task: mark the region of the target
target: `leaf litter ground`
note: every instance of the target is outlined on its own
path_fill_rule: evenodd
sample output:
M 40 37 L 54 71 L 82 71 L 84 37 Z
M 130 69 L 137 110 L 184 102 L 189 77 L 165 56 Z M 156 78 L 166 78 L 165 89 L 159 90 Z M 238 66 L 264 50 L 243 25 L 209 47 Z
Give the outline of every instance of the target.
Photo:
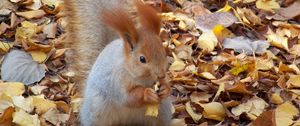
M 300 17 L 299 0 L 231 0 L 227 1 L 207 0 L 172 0 L 168 1 L 148 0 L 144 2 L 158 9 L 163 20 L 161 31 L 161 38 L 167 51 L 170 67 L 168 73 L 172 87 L 173 115 L 172 126 L 195 125 L 204 126 L 209 125 L 270 125 L 275 126 L 300 125 L 299 113 L 300 79 Z M 67 23 L 63 12 L 64 4 L 61 0 L 10 0 L 9 6 L 0 7 L 0 52 L 2 56 L 0 92 L 0 125 L 76 125 L 79 110 L 82 99 L 77 92 L 76 85 L 73 80 L 76 76 L 76 71 L 65 71 L 66 66 L 64 54 L 68 49 L 63 46 L 66 34 L 64 29 Z

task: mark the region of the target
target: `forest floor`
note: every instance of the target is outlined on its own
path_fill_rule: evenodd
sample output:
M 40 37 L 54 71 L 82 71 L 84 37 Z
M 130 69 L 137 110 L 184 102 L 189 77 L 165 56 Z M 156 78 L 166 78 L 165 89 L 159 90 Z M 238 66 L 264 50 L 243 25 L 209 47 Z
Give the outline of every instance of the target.
M 172 89 L 173 115 L 172 126 L 196 125 L 200 126 L 215 125 L 225 125 L 286 126 L 291 125 L 296 126 L 300 125 L 300 57 L 300 0 L 294 0 L 166 0 L 162 2 L 158 0 L 146 0 L 146 3 L 154 7 L 159 11 L 163 21 L 160 35 L 167 52 L 170 65 L 168 73 Z M 72 81 L 76 76 L 76 71 L 66 71 L 65 53 L 68 49 L 63 46 L 66 35 L 65 29 L 67 24 L 64 12 L 64 3 L 60 0 L 10 0 L 10 6 L 0 7 L 0 40 L 1 66 L 0 99 L 0 126 L 17 125 L 27 126 L 76 125 L 79 110 L 82 99 L 76 88 L 76 83 Z

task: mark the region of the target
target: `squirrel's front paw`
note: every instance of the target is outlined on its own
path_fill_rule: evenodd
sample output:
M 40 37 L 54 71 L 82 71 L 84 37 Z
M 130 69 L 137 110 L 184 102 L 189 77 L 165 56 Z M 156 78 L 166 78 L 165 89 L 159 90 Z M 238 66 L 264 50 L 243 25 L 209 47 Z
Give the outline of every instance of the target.
M 147 103 L 154 104 L 159 103 L 160 99 L 160 98 L 154 90 L 150 88 L 146 88 L 144 91 L 144 101 Z
M 171 91 L 171 87 L 167 84 L 162 84 L 160 88 L 159 93 L 158 93 L 160 98 L 162 99 L 166 98 L 170 95 Z

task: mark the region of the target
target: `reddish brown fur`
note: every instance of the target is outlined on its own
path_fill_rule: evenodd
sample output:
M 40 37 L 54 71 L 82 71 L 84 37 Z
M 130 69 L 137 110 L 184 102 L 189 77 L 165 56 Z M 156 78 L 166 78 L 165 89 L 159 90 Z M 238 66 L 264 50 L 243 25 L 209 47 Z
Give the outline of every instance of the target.
M 135 0 L 135 3 L 137 7 L 138 15 L 139 13 L 140 22 L 144 29 L 145 27 L 145 30 L 149 30 L 153 32 L 158 35 L 160 31 L 161 21 L 160 17 L 158 16 L 156 11 L 150 6 L 144 4 L 140 1 L 139 0 Z
M 113 11 L 104 10 L 102 14 L 102 19 L 103 23 L 111 27 L 117 31 L 122 39 L 123 39 L 123 41 L 127 42 L 125 48 L 126 46 L 125 51 L 127 56 L 132 47 L 130 46 L 134 46 L 137 44 L 138 38 L 138 34 L 132 20 L 126 12 L 124 12 L 124 9 L 120 8 L 116 8 L 114 9 L 110 9 Z

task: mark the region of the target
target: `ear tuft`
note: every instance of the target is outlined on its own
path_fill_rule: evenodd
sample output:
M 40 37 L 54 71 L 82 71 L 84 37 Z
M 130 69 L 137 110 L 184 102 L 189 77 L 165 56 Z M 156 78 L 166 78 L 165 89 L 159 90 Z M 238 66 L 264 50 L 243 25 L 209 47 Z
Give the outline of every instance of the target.
M 161 22 L 161 18 L 157 15 L 157 11 L 153 8 L 150 6 L 143 3 L 139 0 L 135 0 L 135 2 L 139 16 L 142 27 L 144 27 L 149 30 L 154 32 L 155 34 L 159 34 L 160 30 Z
M 103 23 L 111 27 L 119 33 L 122 39 L 128 43 L 132 51 L 134 45 L 137 43 L 138 38 L 138 34 L 133 22 L 132 21 L 128 14 L 121 8 L 113 8 L 115 9 L 108 10 L 104 9 L 101 16 Z

